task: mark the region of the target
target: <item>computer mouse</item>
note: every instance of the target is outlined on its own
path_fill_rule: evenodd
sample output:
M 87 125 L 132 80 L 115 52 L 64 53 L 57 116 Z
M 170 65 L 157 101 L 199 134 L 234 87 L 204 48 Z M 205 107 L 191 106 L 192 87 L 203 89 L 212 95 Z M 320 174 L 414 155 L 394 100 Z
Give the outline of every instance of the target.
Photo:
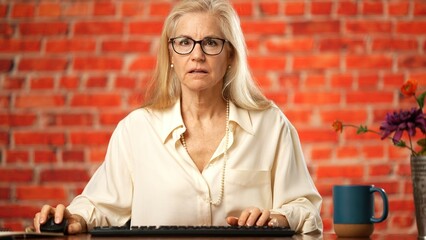
M 67 228 L 67 219 L 63 219 L 61 223 L 57 224 L 54 220 L 54 217 L 48 217 L 48 218 L 45 223 L 40 225 L 40 231 L 43 232 L 60 233 L 64 233 L 65 235 Z

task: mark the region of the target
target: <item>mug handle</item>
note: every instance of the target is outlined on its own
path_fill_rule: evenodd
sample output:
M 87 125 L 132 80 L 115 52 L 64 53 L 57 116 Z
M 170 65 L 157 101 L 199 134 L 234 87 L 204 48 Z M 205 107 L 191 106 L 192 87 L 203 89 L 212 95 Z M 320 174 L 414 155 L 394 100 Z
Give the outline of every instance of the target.
M 374 217 L 374 216 L 370 218 L 370 221 L 373 223 L 378 223 L 383 221 L 387 218 L 388 214 L 388 200 L 387 195 L 383 189 L 382 188 L 378 188 L 373 186 L 373 187 L 370 188 L 370 193 L 378 192 L 381 196 L 383 201 L 383 213 L 381 217 L 377 218 Z

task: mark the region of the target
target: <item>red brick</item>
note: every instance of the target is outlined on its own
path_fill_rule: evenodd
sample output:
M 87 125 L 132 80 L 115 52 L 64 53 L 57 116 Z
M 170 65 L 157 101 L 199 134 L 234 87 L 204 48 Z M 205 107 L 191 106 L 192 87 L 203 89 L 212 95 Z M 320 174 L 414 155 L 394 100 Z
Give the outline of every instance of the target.
M 337 2 L 337 11 L 338 15 L 348 16 L 352 16 L 357 14 L 358 13 L 358 9 L 357 4 L 356 2 L 349 0 L 341 0 Z
M 148 56 L 148 55 L 146 56 L 139 56 L 131 61 L 130 65 L 129 70 L 134 71 L 146 70 L 151 71 L 153 70 L 156 64 L 156 58 L 152 56 Z
M 266 96 L 277 104 L 284 104 L 288 102 L 288 97 L 287 95 L 282 93 L 283 92 L 266 92 L 265 94 Z
M 105 88 L 107 86 L 108 82 L 108 78 L 105 76 L 92 76 L 87 79 L 86 84 L 85 83 L 86 88 Z
M 320 117 L 321 121 L 325 123 L 329 123 L 330 128 L 332 126 L 331 125 L 335 120 L 339 120 L 346 123 L 356 123 L 360 122 L 362 123 L 367 121 L 368 115 L 367 111 L 365 109 L 359 108 L 354 108 L 356 109 L 350 108 L 352 109 L 341 109 L 325 110 L 321 110 L 320 113 Z
M 75 145 L 83 145 L 87 146 L 92 145 L 105 145 L 109 143 L 109 140 L 111 136 L 111 132 L 109 131 L 87 131 L 85 132 L 74 132 L 70 133 L 70 139 L 72 144 Z
M 117 107 L 121 105 L 121 95 L 118 93 L 100 93 L 86 94 L 80 93 L 82 94 L 74 94 L 74 95 L 71 100 L 71 106 L 78 107 Z
M 18 218 L 22 218 L 33 219 L 35 214 L 39 211 L 40 211 L 40 207 L 38 205 L 37 207 L 32 205 L 17 205 L 16 203 L 14 204 L 0 205 L 0 219 Z
M 390 219 L 393 227 L 398 229 L 405 228 L 410 228 L 413 224 L 417 223 L 414 221 L 416 220 L 414 215 L 410 215 L 412 214 L 406 216 L 402 215 L 402 216 L 398 214 L 397 216 L 394 216 Z
M 358 148 L 353 146 L 343 146 L 336 149 L 336 156 L 338 159 L 342 159 L 346 158 L 350 159 L 355 158 L 359 158 L 360 153 Z
M 280 10 L 280 4 L 277 0 L 273 1 L 260 2 L 259 5 L 260 10 L 263 15 L 278 15 Z
M 29 18 L 34 17 L 35 13 L 35 5 L 31 3 L 16 3 L 18 4 L 14 4 L 12 9 L 11 12 L 11 16 L 14 18 Z
M 92 126 L 94 122 L 94 118 L 93 114 L 85 113 L 52 113 L 45 116 L 47 126 Z
M 366 43 L 363 39 L 349 38 L 324 38 L 319 41 L 319 49 L 322 51 L 343 51 L 361 53 L 366 52 Z
M 357 165 L 345 165 L 343 166 L 319 166 L 317 170 L 317 177 L 321 179 L 324 178 L 348 178 L 359 179 L 363 177 L 364 175 L 364 170 L 363 166 Z
M 128 40 L 130 41 L 107 41 L 103 42 L 102 47 L 102 51 L 107 52 L 124 52 L 128 53 L 141 52 L 148 52 L 150 49 L 151 45 L 152 44 L 148 41 Z
M 61 14 L 61 5 L 57 3 L 40 3 L 38 6 L 38 11 L 37 16 L 44 17 L 59 17 Z
M 393 92 L 375 91 L 360 91 L 358 92 L 351 92 L 347 93 L 347 95 L 346 100 L 348 104 L 355 104 L 353 103 L 361 104 L 361 103 L 365 104 L 369 103 L 374 104 L 383 103 L 387 103 L 389 104 L 393 102 L 393 96 L 394 96 Z
M 7 144 L 8 146 L 10 142 L 9 137 L 9 133 L 7 132 L 1 132 L 0 130 L 0 144 L 6 146 Z
M 406 68 L 410 69 L 417 68 L 425 68 L 426 66 L 426 56 L 422 55 L 415 55 L 403 56 L 399 57 L 398 62 L 399 67 L 403 69 Z
M 42 170 L 40 174 L 40 182 L 42 183 L 57 182 L 64 182 L 75 183 L 82 182 L 84 183 L 88 181 L 90 177 L 86 169 L 65 169 L 57 168 L 55 169 Z
M 34 174 L 32 169 L 21 169 L 23 168 L 17 169 L 11 169 L 1 168 L 0 171 L 0 182 L 29 182 L 33 180 L 33 174 Z
M 47 89 L 53 89 L 55 83 L 53 78 L 51 77 L 37 77 L 39 78 L 34 78 L 30 79 L 30 88 L 34 90 Z
M 63 9 L 62 11 L 62 15 L 67 17 L 68 16 L 74 16 L 72 17 L 81 16 L 91 16 L 92 14 L 93 3 L 89 2 L 72 1 L 68 3 L 70 4 L 62 5 Z
M 326 129 L 318 129 L 314 128 L 310 129 L 299 128 L 298 130 L 300 137 L 301 141 L 305 143 L 309 143 L 328 142 L 337 142 L 337 135 L 332 130 Z
M 51 133 L 47 132 L 23 131 L 15 131 L 13 134 L 13 138 L 16 145 L 45 145 L 60 146 L 65 144 L 65 137 L 63 133 L 54 133 L 56 132 Z
M 64 162 L 84 162 L 85 160 L 85 155 L 84 151 L 78 150 L 64 150 L 62 154 L 62 158 Z
M 150 10 L 149 12 L 151 16 L 167 16 L 171 10 L 172 9 L 172 5 L 170 3 L 166 2 L 154 2 L 150 4 Z
M 136 79 L 133 77 L 119 76 L 121 77 L 116 77 L 114 85 L 115 88 L 130 89 L 134 89 L 136 86 Z
M 36 123 L 37 117 L 34 113 L 0 113 L 0 126 L 15 127 L 30 126 Z
M 142 22 L 130 22 L 129 25 L 129 33 L 131 34 L 150 35 L 160 35 L 161 31 L 162 31 L 163 23 L 162 21 L 144 21 Z
M 340 64 L 340 56 L 336 54 L 320 54 L 316 55 L 294 56 L 293 65 L 293 69 L 296 70 L 316 69 L 317 70 L 326 69 L 339 68 Z
M 79 52 L 94 52 L 96 49 L 96 41 L 92 39 L 79 38 L 75 38 L 70 40 L 68 39 L 48 39 L 46 42 L 46 52 L 51 53 L 58 53 Z
M 382 145 L 378 145 L 374 146 L 374 145 L 372 146 L 364 146 L 362 149 L 363 155 L 368 158 L 380 158 L 384 157 L 384 146 Z
M 41 44 L 39 40 L 25 40 L 5 39 L 0 39 L 0 52 L 35 52 L 40 51 L 41 47 Z
M 129 112 L 114 112 L 108 113 L 102 112 L 99 117 L 99 121 L 101 125 L 109 125 L 113 126 L 117 125 L 119 121 L 123 119 L 128 113 Z
M 364 90 L 371 89 L 373 90 L 378 88 L 379 77 L 377 73 L 376 75 L 375 73 L 373 74 L 367 74 L 369 75 L 364 74 L 360 74 L 358 77 L 358 86 L 362 89 Z
M 377 55 L 372 54 L 368 55 L 348 55 L 346 59 L 346 65 L 348 69 L 391 69 L 393 64 L 392 57 L 388 55 Z
M 35 23 L 23 23 L 19 24 L 19 28 L 20 34 L 25 35 L 41 35 L 45 36 L 48 35 L 65 35 L 68 31 L 68 25 L 67 23 L 57 22 L 47 22 L 39 23 L 41 22 L 37 22 Z
M 292 31 L 294 35 L 308 35 L 319 34 L 336 33 L 336 34 L 340 32 L 340 22 L 338 21 L 306 21 L 304 22 L 295 22 L 290 24 L 292 28 Z
M 2 18 L 6 17 L 8 10 L 8 5 L 0 4 L 0 17 Z
M 124 23 L 119 21 L 117 22 L 101 22 L 87 21 L 85 22 L 79 22 L 75 23 L 74 28 L 74 34 L 79 35 L 118 35 L 123 33 L 124 29 Z
M 12 36 L 14 33 L 14 28 L 12 24 L 6 23 L 0 23 L 0 34 L 2 37 L 6 37 L 8 38 L 12 37 Z
M 18 108 L 48 108 L 61 107 L 65 105 L 65 97 L 61 95 L 53 94 L 26 94 L 24 95 L 20 95 L 16 96 L 15 107 Z
M 266 56 L 253 56 L 248 58 L 248 61 L 252 69 L 257 70 L 284 70 L 286 66 L 286 59 L 282 57 Z
M 146 15 L 145 11 L 146 7 L 144 6 L 147 4 L 141 1 L 132 1 L 128 2 L 124 1 L 121 4 L 121 12 L 123 16 L 143 16 L 145 13 Z
M 392 29 L 392 23 L 388 21 L 384 21 L 362 20 L 353 20 L 347 22 L 345 28 L 349 33 L 367 34 L 382 33 L 391 33 Z
M 60 80 L 60 88 L 69 89 L 75 89 L 79 87 L 80 79 L 78 77 L 74 76 L 62 76 Z
M 391 209 L 394 211 L 414 211 L 414 205 L 413 200 L 410 196 L 410 200 L 402 200 L 398 199 L 392 200 L 394 199 L 389 199 L 389 209 Z
M 254 7 L 253 3 L 254 2 L 241 0 L 242 1 L 233 1 L 232 4 L 235 10 L 240 17 L 243 16 L 252 16 L 254 12 Z
M 11 196 L 10 189 L 9 187 L 0 187 L 0 200 L 9 200 Z
M 380 15 L 384 13 L 384 7 L 382 3 L 383 2 L 375 1 L 363 1 L 361 7 L 363 14 L 368 15 Z
M 285 111 L 285 115 L 289 118 L 292 123 L 297 124 L 301 123 L 304 124 L 304 125 L 309 123 L 312 118 L 312 113 L 310 110 L 290 109 L 286 109 Z M 286 103 L 285 101 L 284 103 Z
M 392 39 L 387 38 L 383 38 L 381 39 L 374 39 L 373 42 L 372 46 L 372 50 L 377 51 L 416 51 L 418 48 L 418 44 L 416 40 L 408 39 L 396 39 L 392 38 Z
M 303 87 L 306 89 L 311 88 L 317 89 L 320 87 L 324 87 L 322 86 L 326 85 L 326 81 L 327 81 L 325 76 L 321 74 L 312 74 L 307 76 L 302 86 Z
M 330 1 L 314 1 L 316 2 L 311 2 L 311 14 L 314 15 L 330 15 L 332 10 L 333 3 Z
M 53 200 L 62 201 L 66 201 L 67 199 L 67 195 L 64 188 L 62 187 L 39 186 L 29 185 L 25 185 L 27 186 L 18 186 L 16 189 L 16 196 L 17 200 L 32 200 L 30 201 L 39 200 L 49 201 Z
M 51 150 L 36 150 L 34 154 L 34 162 L 37 163 L 54 163 L 58 161 L 56 156 L 56 152 Z
M 13 68 L 13 62 L 14 64 L 13 60 L 7 59 L 0 59 L 0 72 L 10 72 Z
M 326 160 L 331 159 L 332 155 L 332 151 L 330 149 L 326 148 L 327 149 L 322 148 L 320 149 L 313 149 L 311 153 L 311 156 L 312 160 Z
M 18 150 L 10 150 L 6 152 L 6 161 L 8 164 L 13 163 L 28 163 L 29 161 L 29 153 L 28 151 Z
M 73 66 L 75 70 L 106 70 L 110 71 L 115 70 L 121 70 L 123 66 L 123 59 L 119 57 L 91 57 L 87 56 L 89 57 L 78 57 L 74 58 L 74 61 Z
M 94 15 L 97 16 L 111 16 L 115 15 L 116 11 L 116 7 L 114 3 L 108 2 L 95 2 L 94 7 Z
M 426 34 L 426 21 L 410 21 L 406 22 L 398 22 L 396 26 L 396 33 L 403 34 L 423 35 Z
M 284 9 L 285 15 L 291 16 L 304 15 L 305 11 L 305 3 L 301 1 L 286 1 L 285 3 L 285 7 Z
M 394 16 L 403 16 L 408 14 L 409 10 L 409 2 L 405 1 L 389 1 L 388 6 L 388 11 L 389 15 Z
M 384 87 L 393 88 L 393 89 L 401 87 L 402 83 L 403 83 L 405 78 L 403 74 L 401 73 L 394 73 L 396 74 L 390 73 L 386 73 L 385 75 L 384 73 L 383 79 Z
M 18 68 L 21 71 L 62 71 L 66 69 L 68 64 L 68 60 L 64 58 L 23 58 L 19 61 Z
M 106 148 L 104 147 L 91 146 L 89 153 L 89 161 L 93 163 L 97 163 L 99 164 L 105 160 L 106 150 Z
M 244 34 L 275 34 L 280 35 L 285 33 L 286 29 L 286 23 L 283 21 L 245 21 L 243 22 L 242 22 L 241 26 L 243 30 Z M 264 26 L 269 26 L 267 27 Z
M 418 16 L 423 17 L 426 15 L 426 3 L 423 1 L 415 1 L 414 4 L 414 12 L 413 10 L 414 16 Z
M 388 164 L 380 164 L 378 165 L 373 165 L 369 167 L 369 176 L 373 176 L 371 177 L 378 176 L 389 176 L 392 172 L 392 167 Z
M 287 39 L 289 38 L 271 39 L 266 41 L 266 46 L 269 52 L 278 53 L 299 52 L 303 52 L 312 51 L 314 47 L 314 40 L 311 38 L 306 38 L 300 37 L 302 38 L 295 38 Z

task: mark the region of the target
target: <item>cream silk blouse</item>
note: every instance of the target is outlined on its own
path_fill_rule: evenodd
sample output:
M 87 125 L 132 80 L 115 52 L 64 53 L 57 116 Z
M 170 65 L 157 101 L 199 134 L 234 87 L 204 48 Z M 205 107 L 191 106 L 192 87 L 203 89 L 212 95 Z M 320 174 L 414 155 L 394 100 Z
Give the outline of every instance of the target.
M 204 170 L 200 172 L 180 142 L 180 135 L 186 130 L 180 112 L 180 100 L 173 107 L 164 111 L 138 109 L 132 112 L 119 123 L 111 137 L 105 160 L 95 173 L 81 194 L 74 199 L 68 207 L 71 213 L 79 214 L 86 220 L 89 229 L 101 225 L 123 225 L 130 218 L 133 226 L 151 225 L 227 225 L 225 218 L 230 215 L 238 217 L 243 209 L 250 207 L 258 207 L 262 209 L 269 209 L 274 213 L 280 213 L 286 216 L 292 229 L 304 233 L 322 231 L 322 222 L 319 215 L 322 199 L 315 187 L 306 166 L 297 132 L 279 108 L 275 106 L 265 111 L 248 111 L 237 107 L 230 102 L 230 128 L 227 165 L 226 170 L 223 201 L 218 207 L 209 203 L 210 199 L 216 200 L 220 193 L 225 136 Z

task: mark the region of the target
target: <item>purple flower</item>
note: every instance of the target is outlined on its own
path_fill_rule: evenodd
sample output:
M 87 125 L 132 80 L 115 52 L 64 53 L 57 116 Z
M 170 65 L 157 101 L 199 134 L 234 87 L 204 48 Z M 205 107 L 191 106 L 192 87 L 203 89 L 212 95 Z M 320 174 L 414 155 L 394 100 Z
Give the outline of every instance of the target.
M 414 136 L 416 133 L 416 128 L 419 128 L 424 134 L 426 131 L 426 123 L 422 109 L 413 108 L 409 111 L 405 111 L 401 110 L 399 113 L 395 112 L 392 114 L 387 113 L 386 117 L 386 121 L 381 124 L 380 128 L 382 137 L 381 138 L 382 140 L 387 137 L 392 133 L 395 132 L 392 138 L 394 144 L 398 143 L 400 140 L 404 131 L 408 132 L 409 136 Z

